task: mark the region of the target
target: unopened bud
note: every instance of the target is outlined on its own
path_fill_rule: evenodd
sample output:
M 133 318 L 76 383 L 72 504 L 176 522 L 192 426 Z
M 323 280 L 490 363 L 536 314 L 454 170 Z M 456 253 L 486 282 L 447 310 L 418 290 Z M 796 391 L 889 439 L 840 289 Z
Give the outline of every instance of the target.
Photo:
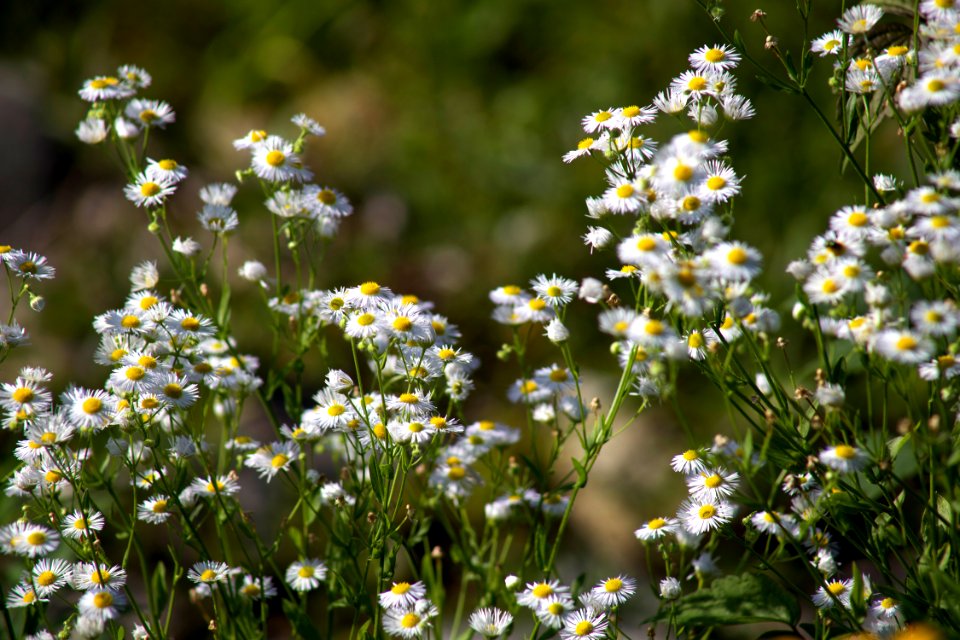
M 778 46 L 778 39 L 773 36 L 768 35 L 765 40 L 764 47 L 765 49 L 770 50 L 776 49 Z
M 766 16 L 766 12 L 760 9 L 757 9 L 751 14 L 750 19 L 753 22 L 759 22 L 763 20 Z
M 435 559 L 440 559 L 444 557 L 443 549 L 438 545 L 432 548 L 431 557 Z
M 29 305 L 32 310 L 38 312 L 42 311 L 45 306 L 45 299 L 41 296 L 30 293 Z

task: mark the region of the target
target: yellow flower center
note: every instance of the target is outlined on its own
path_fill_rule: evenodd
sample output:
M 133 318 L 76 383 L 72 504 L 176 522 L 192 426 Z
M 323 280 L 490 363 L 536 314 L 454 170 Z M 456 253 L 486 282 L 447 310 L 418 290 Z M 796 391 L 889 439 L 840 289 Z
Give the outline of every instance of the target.
M 169 383 L 163 387 L 163 391 L 164 395 L 170 398 L 174 399 L 178 399 L 182 397 L 183 390 L 180 384 L 174 383 Z
M 29 604 L 33 603 L 37 599 L 35 592 L 31 589 L 23 594 L 22 598 L 22 602 Z
M 181 328 L 187 331 L 195 331 L 199 329 L 201 325 L 201 323 L 199 319 L 193 316 L 189 316 L 182 319 L 180 323 Z
M 714 506 L 709 504 L 705 504 L 699 508 L 698 513 L 699 518 L 704 520 L 708 520 L 713 518 L 716 514 L 716 510 Z
M 363 283 L 360 287 L 360 291 L 363 295 L 370 296 L 377 295 L 380 291 L 381 288 L 379 284 L 371 281 Z
M 895 348 L 900 351 L 910 351 L 914 349 L 918 346 L 917 340 L 911 336 L 902 336 L 897 340 L 895 344 Z
M 713 474 L 704 478 L 704 485 L 708 488 L 715 489 L 721 485 L 723 481 L 722 477 L 717 474 Z
M 828 278 L 823 281 L 821 288 L 822 292 L 828 294 L 832 294 L 837 292 L 840 288 L 839 285 L 832 279 Z
M 32 546 L 37 546 L 41 545 L 45 543 L 47 538 L 46 534 L 40 531 L 34 531 L 29 534 L 26 538 L 27 543 Z
M 528 304 L 529 308 L 534 311 L 539 311 L 543 310 L 546 306 L 546 302 L 539 298 L 533 298 Z
M 409 331 L 412 327 L 412 322 L 409 318 L 401 316 L 396 318 L 393 322 L 392 325 L 394 329 L 401 332 L 405 332 Z
M 708 86 L 708 82 L 707 79 L 701 76 L 694 76 L 688 80 L 687 87 L 690 91 L 696 92 L 705 90 Z
M 683 459 L 689 462 L 696 461 L 699 457 L 698 452 L 694 450 L 686 450 L 682 455 Z
M 708 189 L 715 191 L 721 190 L 725 187 L 727 183 L 726 179 L 720 176 L 712 176 L 706 181 L 706 185 Z
M 101 568 L 99 571 L 95 570 L 92 572 L 89 578 L 92 583 L 100 585 L 109 581 L 111 574 L 106 570 Z
M 19 404 L 23 404 L 29 402 L 34 398 L 34 394 L 33 390 L 27 387 L 18 387 L 12 394 L 12 399 Z
M 938 92 L 944 90 L 946 85 L 942 80 L 936 79 L 931 79 L 926 84 L 926 89 L 931 92 Z
M 161 192 L 161 187 L 157 183 L 148 181 L 144 183 L 140 186 L 140 192 L 142 196 L 147 197 L 151 197 L 156 195 Z
M 550 380 L 554 382 L 563 382 L 569 379 L 568 373 L 566 369 L 553 369 L 549 374 Z
M 520 386 L 520 392 L 526 395 L 532 393 L 538 389 L 538 384 L 533 380 L 525 380 Z
M 357 317 L 357 323 L 361 326 L 369 326 L 373 324 L 376 318 L 371 314 L 365 313 Z
M 704 55 L 705 60 L 711 63 L 717 63 L 723 61 L 726 57 L 725 53 L 723 50 L 716 48 L 710 48 Z
M 698 197 L 690 195 L 685 197 L 682 201 L 681 205 L 682 209 L 688 212 L 692 212 L 698 210 L 701 205 L 701 201 Z
M 310 566 L 302 566 L 297 573 L 298 577 L 306 579 L 314 577 L 315 572 L 314 567 Z
M 200 574 L 199 579 L 204 582 L 209 582 L 215 580 L 217 576 L 217 572 L 212 569 L 206 569 Z
M 553 588 L 549 584 L 543 583 L 538 583 L 532 590 L 532 594 L 535 598 L 540 599 L 546 598 L 554 593 Z
M 157 165 L 162 169 L 166 171 L 171 171 L 177 168 L 178 164 L 175 160 L 169 159 L 165 159 L 158 162 Z
M 841 581 L 833 581 L 828 584 L 827 587 L 830 593 L 836 596 L 843 594 L 847 586 Z
M 54 583 L 58 577 L 53 571 L 47 570 L 42 572 L 36 576 L 36 581 L 39 586 L 47 587 Z
M 408 582 L 400 582 L 395 584 L 391 588 L 391 593 L 395 595 L 404 595 L 410 590 L 411 586 Z
M 289 461 L 289 457 L 286 455 L 281 453 L 274 456 L 271 460 L 271 466 L 277 469 L 282 467 Z
M 586 636 L 590 634 L 594 631 L 594 626 L 592 622 L 587 620 L 583 620 L 576 624 L 574 631 L 575 635 L 580 636 Z
M 612 578 L 604 581 L 604 588 L 606 592 L 611 593 L 620 591 L 623 585 L 623 581 L 618 578 Z
M 579 141 L 577 145 L 577 150 L 582 150 L 587 149 L 591 147 L 595 141 L 592 137 L 588 137 Z
M 651 530 L 657 530 L 665 526 L 666 526 L 667 522 L 664 518 L 654 518 L 647 523 L 647 528 Z
M 628 198 L 634 195 L 636 189 L 630 184 L 624 184 L 616 187 L 616 195 L 620 198 Z
M 456 466 L 450 468 L 447 473 L 448 478 L 455 481 L 462 480 L 466 474 L 466 470 L 462 467 Z
M 328 189 L 321 189 L 317 194 L 317 200 L 326 205 L 330 205 L 334 204 L 337 200 L 337 196 L 332 190 Z
M 416 627 L 420 622 L 420 617 L 416 614 L 412 612 L 406 614 L 401 618 L 400 623 L 402 627 L 408 629 L 412 629 Z
M 704 340 L 703 335 L 697 332 L 694 332 L 689 335 L 687 342 L 688 348 L 698 349 L 704 344 Z
M 265 159 L 267 164 L 273 167 L 279 167 L 283 165 L 286 160 L 286 156 L 282 151 L 278 150 L 272 150 L 266 154 Z
M 685 182 L 690 180 L 693 177 L 694 171 L 693 167 L 680 163 L 678 163 L 674 168 L 673 175 L 676 180 Z
M 612 114 L 608 111 L 601 111 L 594 116 L 594 120 L 597 122 L 604 122 L 612 118 Z
M 166 513 L 167 509 L 167 501 L 163 500 L 158 500 L 154 502 L 150 510 L 154 513 Z
M 840 458 L 847 460 L 853 459 L 856 455 L 856 449 L 850 445 L 843 444 L 835 446 L 835 454 Z
M 424 430 L 424 426 L 421 422 L 413 422 L 408 425 L 408 430 L 413 433 L 418 433 Z
M 563 606 L 560 602 L 553 602 L 546 608 L 553 616 L 558 616 L 564 612 L 565 610 Z

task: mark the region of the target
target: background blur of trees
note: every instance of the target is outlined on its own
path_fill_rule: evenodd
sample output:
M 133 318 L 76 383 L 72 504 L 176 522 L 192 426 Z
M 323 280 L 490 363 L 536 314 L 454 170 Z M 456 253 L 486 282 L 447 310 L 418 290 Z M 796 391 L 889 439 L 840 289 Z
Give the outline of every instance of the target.
M 469 418 L 504 410 L 503 390 L 517 372 L 496 364 L 495 353 L 505 334 L 489 320 L 488 290 L 505 283 L 522 284 L 541 271 L 580 279 L 613 265 L 611 253 L 591 257 L 579 238 L 585 229 L 583 198 L 602 191 L 602 173 L 591 161 L 564 166 L 559 157 L 580 139 L 579 118 L 600 107 L 645 104 L 686 66 L 688 52 L 720 37 L 694 0 L 559 2 L 555 0 L 227 1 L 166 0 L 162 2 L 14 0 L 5 4 L 0 27 L 0 242 L 41 252 L 58 268 L 58 278 L 39 287 L 47 298 L 47 311 L 22 318 L 35 343 L 4 365 L 1 380 L 12 380 L 20 363 L 41 364 L 56 372 L 56 383 L 102 384 L 106 371 L 91 362 L 95 341 L 91 317 L 123 302 L 131 265 L 162 254 L 145 229 L 145 217 L 122 196 L 123 177 L 101 150 L 77 143 L 73 131 L 86 109 L 75 93 L 84 79 L 129 62 L 146 68 L 155 80 L 144 96 L 168 100 L 177 112 L 177 123 L 151 139 L 152 157 L 174 157 L 192 172 L 172 202 L 173 227 L 198 239 L 196 191 L 208 181 L 227 180 L 249 160 L 229 143 L 253 127 L 292 136 L 288 117 L 302 110 L 325 125 L 329 134 L 313 146 L 307 159 L 319 181 L 343 190 L 357 206 L 324 261 L 324 286 L 351 285 L 370 278 L 430 300 L 464 330 L 465 344 L 486 363 Z M 736 73 L 759 113 L 754 120 L 725 127 L 734 167 L 746 177 L 733 234 L 761 248 L 768 270 L 762 279 L 798 351 L 804 340 L 789 318 L 793 284 L 783 271 L 837 208 L 863 197 L 852 176 L 840 176 L 837 149 L 802 101 L 765 88 L 747 65 Z M 668 412 L 654 412 L 610 454 L 579 508 L 581 540 L 612 536 L 605 564 L 618 571 L 642 572 L 632 530 L 660 509 L 674 506 L 683 484 L 668 471 L 666 454 L 685 448 Z M 747 18 L 760 5 L 784 48 L 799 49 L 801 28 L 792 2 L 728 2 L 725 27 L 740 29 L 753 53 L 772 67 L 775 61 L 762 48 L 765 33 Z M 268 214 L 251 188 L 238 201 L 242 229 L 231 245 L 237 261 L 271 256 L 262 231 L 269 228 Z M 588 370 L 614 368 L 605 341 L 596 334 L 594 310 L 580 307 L 574 325 L 578 353 Z M 718 412 L 699 402 L 704 382 L 691 372 L 688 391 L 699 400 L 689 415 L 706 437 L 724 427 Z M 264 319 L 252 295 L 249 314 L 235 313 L 242 350 L 260 352 L 258 325 Z M 833 113 L 833 99 L 826 86 L 831 61 L 819 60 L 811 87 L 826 112 Z M 830 6 L 811 24 L 811 37 L 829 29 L 839 7 Z M 688 127 L 663 118 L 653 129 L 660 141 Z M 5 450 L 12 450 L 13 438 L 0 435 Z M 620 516 L 599 534 L 591 529 Z M 641 491 L 610 491 L 639 484 Z

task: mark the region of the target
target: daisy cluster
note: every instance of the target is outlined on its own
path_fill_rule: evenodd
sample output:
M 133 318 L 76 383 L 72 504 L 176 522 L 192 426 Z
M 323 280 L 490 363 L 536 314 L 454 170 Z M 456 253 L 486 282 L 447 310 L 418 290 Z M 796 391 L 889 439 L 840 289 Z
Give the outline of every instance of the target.
M 587 277 L 579 286 L 578 297 L 606 308 L 599 316 L 600 330 L 614 337 L 622 366 L 631 366 L 637 375 L 635 393 L 653 397 L 663 391 L 663 360 L 702 360 L 721 343 L 733 343 L 743 332 L 768 333 L 779 327 L 779 315 L 765 304 L 766 296 L 753 290 L 751 282 L 761 272 L 761 255 L 754 247 L 728 238 L 731 200 L 740 190 L 741 178 L 726 161 L 727 142 L 714 139 L 709 132 L 724 118 L 734 121 L 754 115 L 748 99 L 735 93 L 736 83 L 731 73 L 741 58 L 730 46 L 704 46 L 690 55 L 691 69 L 672 81 L 669 90 L 633 116 L 634 108 L 607 109 L 583 118 L 584 130 L 594 135 L 563 159 L 590 156 L 605 162 L 608 187 L 602 196 L 587 199 L 588 218 L 593 221 L 583 239 L 592 250 L 615 250 L 620 266 L 606 270 L 606 282 Z M 642 128 L 659 112 L 678 116 L 685 110 L 696 127 L 660 146 L 644 135 Z M 610 286 L 616 281 L 626 281 L 636 296 L 636 305 L 622 305 Z
M 420 581 L 412 583 L 402 581 L 393 583 L 390 589 L 379 594 L 378 599 L 383 612 L 383 630 L 392 637 L 409 638 L 418 638 L 429 633 L 432 627 L 431 620 L 439 614 L 439 610 L 426 596 L 426 586 Z
M 914 367 L 923 379 L 948 384 L 960 371 L 955 359 L 955 340 L 960 317 L 951 288 L 942 286 L 944 273 L 954 269 L 960 260 L 956 242 L 960 235 L 960 172 L 948 170 L 927 176 L 927 184 L 910 190 L 882 206 L 867 207 L 855 205 L 842 207 L 830 218 L 830 229 L 813 240 L 805 259 L 794 261 L 787 269 L 801 282 L 806 299 L 796 313 L 805 315 L 813 306 L 819 310 L 819 327 L 824 333 L 889 363 Z M 842 389 L 827 389 L 836 404 L 843 405 Z
M 31 251 L 15 248 L 9 245 L 0 245 L 0 261 L 7 276 L 7 280 L 10 288 L 9 297 L 12 303 L 8 321 L 0 324 L 0 361 L 6 359 L 12 349 L 29 344 L 29 339 L 25 328 L 20 325 L 14 317 L 15 312 L 21 301 L 26 299 L 31 309 L 38 312 L 45 308 L 45 299 L 33 290 L 34 282 L 55 278 L 55 269 L 48 261 L 46 257 Z
M 634 596 L 637 586 L 636 580 L 628 576 L 620 575 L 604 579 L 592 587 L 584 589 L 578 594 L 572 592 L 571 587 L 556 580 L 547 579 L 526 584 L 525 588 L 515 595 L 518 606 L 530 609 L 539 625 L 555 632 L 563 639 L 596 639 L 608 637 L 608 630 L 616 629 L 615 616 L 618 608 Z
M 957 27 L 960 23 L 960 13 L 952 0 L 925 0 L 919 3 L 920 26 L 917 40 L 918 48 L 912 48 L 914 41 L 906 38 L 877 51 L 873 44 L 874 31 L 884 14 L 883 7 L 871 4 L 861 4 L 848 8 L 838 21 L 838 28 L 819 37 L 811 43 L 811 50 L 822 56 L 837 56 L 836 70 L 839 81 L 846 91 L 855 94 L 895 94 L 898 107 L 907 113 L 914 113 L 929 107 L 939 107 L 955 103 L 960 97 L 960 36 Z M 916 68 L 915 77 L 906 79 L 907 71 Z M 902 78 L 905 82 L 904 87 L 897 87 Z M 886 42 L 884 36 L 880 35 L 877 41 Z M 953 125 L 954 138 L 959 130 Z

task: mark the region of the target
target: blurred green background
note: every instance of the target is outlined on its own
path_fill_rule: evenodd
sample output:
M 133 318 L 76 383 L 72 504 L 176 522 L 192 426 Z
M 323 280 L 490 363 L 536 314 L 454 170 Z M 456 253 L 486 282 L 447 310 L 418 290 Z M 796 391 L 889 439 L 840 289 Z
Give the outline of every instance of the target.
M 175 108 L 178 122 L 151 139 L 151 157 L 174 157 L 192 171 L 172 202 L 172 225 L 178 233 L 205 240 L 194 222 L 200 186 L 229 178 L 249 160 L 229 143 L 253 127 L 292 137 L 289 116 L 302 111 L 322 122 L 329 134 L 311 146 L 307 158 L 319 181 L 342 190 L 357 206 L 322 266 L 323 286 L 348 285 L 371 279 L 430 300 L 465 332 L 465 345 L 486 364 L 469 418 L 504 410 L 503 392 L 517 371 L 496 364 L 495 353 L 506 334 L 489 320 L 488 290 L 505 283 L 523 284 L 540 272 L 597 277 L 616 260 L 610 252 L 591 257 L 579 238 L 586 229 L 584 198 L 603 191 L 603 176 L 595 162 L 561 163 L 561 155 L 577 143 L 581 116 L 602 107 L 647 103 L 686 67 L 686 56 L 698 46 L 720 41 L 714 26 L 694 1 L 421 0 L 284 2 L 167 0 L 156 4 L 103 0 L 6 3 L 0 32 L 0 242 L 44 253 L 58 269 L 57 279 L 38 288 L 47 298 L 47 311 L 20 315 L 35 343 L 4 364 L 1 378 L 10 381 L 21 363 L 39 364 L 54 370 L 58 390 L 69 381 L 97 387 L 106 373 L 90 362 L 96 345 L 92 316 L 123 303 L 130 266 L 163 255 L 146 230 L 144 215 L 122 197 L 123 175 L 102 149 L 78 144 L 73 132 L 86 110 L 76 93 L 84 79 L 132 62 L 154 75 L 145 96 L 166 100 Z M 733 235 L 761 248 L 768 268 L 762 279 L 799 353 L 805 343 L 789 319 L 793 285 L 782 269 L 801 254 L 835 209 L 863 198 L 854 175 L 840 175 L 838 150 L 801 99 L 767 89 L 746 65 L 737 72 L 742 92 L 755 102 L 757 118 L 725 127 L 734 166 L 745 179 Z M 668 412 L 653 412 L 604 457 L 583 499 L 571 545 L 604 540 L 595 550 L 601 567 L 640 574 L 640 550 L 631 532 L 648 518 L 675 508 L 684 486 L 667 468 L 668 456 L 687 447 Z M 768 12 L 768 26 L 788 50 L 800 47 L 802 29 L 791 2 L 728 2 L 726 30 L 740 29 L 752 53 L 772 68 L 776 62 L 763 51 L 764 30 L 747 19 L 758 5 Z M 245 259 L 270 260 L 270 248 L 263 240 L 269 217 L 252 188 L 237 199 L 242 228 L 232 243 L 236 267 Z M 578 353 L 599 393 L 614 373 L 606 342 L 596 334 L 594 309 L 578 308 L 572 321 Z M 726 426 L 702 381 L 690 375 L 688 417 L 705 438 Z M 248 285 L 236 283 L 249 296 L 236 311 L 241 350 L 262 354 L 269 348 L 259 330 L 264 318 Z M 819 59 L 810 88 L 828 115 L 835 110 L 828 88 L 830 62 Z M 831 6 L 814 17 L 810 36 L 828 31 L 840 8 Z M 662 117 L 651 133 L 661 141 L 687 127 Z

